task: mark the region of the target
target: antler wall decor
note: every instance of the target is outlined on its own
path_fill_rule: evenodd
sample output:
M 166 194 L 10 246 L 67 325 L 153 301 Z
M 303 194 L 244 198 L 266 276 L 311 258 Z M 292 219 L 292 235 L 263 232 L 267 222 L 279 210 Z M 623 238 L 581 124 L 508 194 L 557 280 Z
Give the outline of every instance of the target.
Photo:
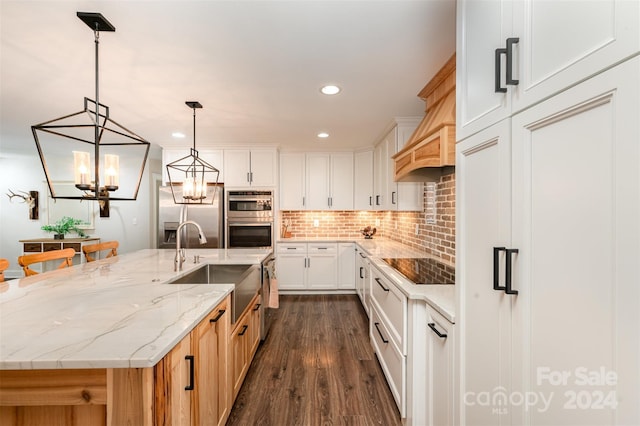
M 17 197 L 23 200 L 22 203 L 28 204 L 29 210 L 29 219 L 34 220 L 39 220 L 39 195 L 38 191 L 31 191 L 27 192 L 23 191 L 17 191 L 25 195 L 18 194 L 9 189 L 9 193 L 6 194 L 9 198 L 11 202 L 14 197 Z

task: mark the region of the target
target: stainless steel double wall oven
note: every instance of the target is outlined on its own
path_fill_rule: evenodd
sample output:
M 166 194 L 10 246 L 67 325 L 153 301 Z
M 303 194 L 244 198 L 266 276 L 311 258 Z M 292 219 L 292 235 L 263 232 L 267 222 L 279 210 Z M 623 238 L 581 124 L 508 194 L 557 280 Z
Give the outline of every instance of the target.
M 226 248 L 242 248 L 273 247 L 273 193 L 269 191 L 229 191 L 227 195 L 227 221 Z

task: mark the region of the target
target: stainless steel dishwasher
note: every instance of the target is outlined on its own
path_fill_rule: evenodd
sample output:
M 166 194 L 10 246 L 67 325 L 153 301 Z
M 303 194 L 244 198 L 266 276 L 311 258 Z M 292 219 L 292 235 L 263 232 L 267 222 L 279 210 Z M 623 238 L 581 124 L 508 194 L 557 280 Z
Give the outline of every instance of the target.
M 275 272 L 275 257 L 271 253 L 262 263 L 261 301 L 262 299 L 261 308 L 262 309 L 261 316 L 261 341 L 265 340 L 273 320 L 274 310 L 268 306 L 269 302 L 268 298 L 270 293 L 270 282 L 271 278 Z

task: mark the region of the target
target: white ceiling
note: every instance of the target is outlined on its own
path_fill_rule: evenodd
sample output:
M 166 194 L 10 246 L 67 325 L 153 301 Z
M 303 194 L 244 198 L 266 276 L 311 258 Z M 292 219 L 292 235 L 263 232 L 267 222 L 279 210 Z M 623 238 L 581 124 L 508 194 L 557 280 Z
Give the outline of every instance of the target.
M 116 33 L 100 32 L 100 101 L 110 107 L 111 118 L 158 146 L 189 146 L 193 143 L 192 112 L 183 102 L 197 99 L 205 107 L 197 112 L 197 148 L 255 144 L 276 145 L 283 149 L 324 150 L 356 149 L 371 145 L 395 117 L 424 115 L 424 103 L 416 95 L 455 51 L 455 0 L 389 1 L 98 1 L 0 1 L 0 141 L 2 151 L 35 150 L 29 126 L 81 110 L 84 97 L 94 98 L 94 39 L 92 31 L 75 16 L 77 11 L 102 13 L 116 28 Z M 318 92 L 321 85 L 333 82 L 344 89 L 338 96 L 328 97 Z M 186 133 L 186 139 L 175 139 L 170 134 L 175 131 Z M 315 136 L 323 130 L 331 136 L 321 141 Z

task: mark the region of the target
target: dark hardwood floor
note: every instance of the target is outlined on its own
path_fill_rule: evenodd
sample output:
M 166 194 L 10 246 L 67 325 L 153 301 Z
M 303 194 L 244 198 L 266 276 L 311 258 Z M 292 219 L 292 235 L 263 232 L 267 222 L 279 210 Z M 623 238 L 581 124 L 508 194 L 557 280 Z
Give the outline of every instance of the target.
M 271 425 L 275 426 L 306 425 L 401 425 L 400 416 L 381 369 L 374 355 L 368 336 L 368 321 L 357 295 L 302 295 L 298 296 L 281 296 L 279 308 L 267 339 L 259 348 L 226 425 Z

